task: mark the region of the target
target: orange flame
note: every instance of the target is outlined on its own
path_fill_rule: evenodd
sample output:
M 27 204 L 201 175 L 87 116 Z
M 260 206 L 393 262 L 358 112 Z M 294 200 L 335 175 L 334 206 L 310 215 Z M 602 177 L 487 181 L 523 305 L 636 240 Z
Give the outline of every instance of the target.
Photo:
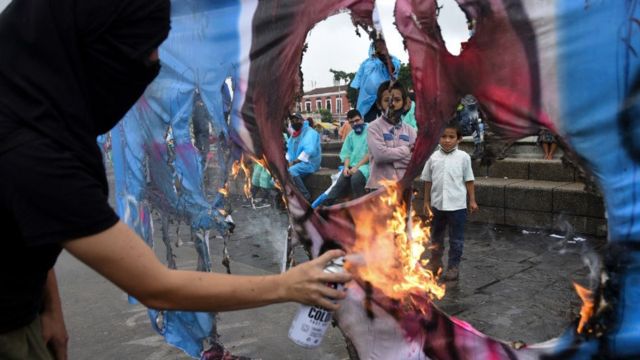
M 225 187 L 218 189 L 218 193 L 222 194 L 224 197 L 228 197 L 229 192 L 228 191 L 226 187 L 228 185 L 225 185 Z
M 244 176 L 244 180 L 243 191 L 246 198 L 252 198 L 251 191 L 251 169 L 247 165 L 244 159 L 244 153 L 239 160 L 234 162 L 232 166 L 232 171 L 231 173 L 234 179 L 236 179 L 242 169 Z
M 379 203 L 375 204 L 375 208 L 357 215 L 356 224 L 356 242 L 352 251 L 361 255 L 368 266 L 357 266 L 351 270 L 355 272 L 364 280 L 370 282 L 386 295 L 397 300 L 408 299 L 411 294 L 426 292 L 431 299 L 441 299 L 445 293 L 445 286 L 438 283 L 436 278 L 432 272 L 422 266 L 421 256 L 430 240 L 428 227 L 419 220 L 414 223 L 408 223 L 407 219 L 413 219 L 415 215 L 414 211 L 409 212 L 409 217 L 405 208 L 399 205 L 401 196 L 395 181 L 385 181 L 380 184 L 385 187 L 387 193 L 379 199 Z M 387 218 L 386 223 L 378 221 L 382 216 Z
M 584 327 L 593 314 L 594 312 L 594 306 L 593 293 L 592 291 L 581 286 L 574 282 L 573 284 L 579 297 L 580 297 L 583 302 L 583 305 L 580 311 L 580 321 L 577 330 L 578 333 L 581 333 Z

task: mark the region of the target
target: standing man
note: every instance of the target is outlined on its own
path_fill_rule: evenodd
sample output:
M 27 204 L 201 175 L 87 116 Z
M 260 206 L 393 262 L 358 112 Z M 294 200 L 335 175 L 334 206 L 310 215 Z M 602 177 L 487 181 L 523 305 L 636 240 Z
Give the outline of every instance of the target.
M 321 152 L 320 137 L 317 131 L 310 127 L 309 123 L 305 121 L 301 114 L 297 113 L 289 116 L 289 118 L 293 132 L 287 143 L 287 149 L 286 158 L 289 164 L 289 171 L 295 184 L 302 193 L 306 200 L 310 200 L 311 196 L 303 181 L 309 175 L 315 172 L 320 168 L 321 158 Z
M 350 86 L 358 90 L 358 97 L 356 109 L 364 116 L 364 121 L 367 123 L 371 122 L 377 118 L 379 111 L 376 102 L 377 92 L 380 84 L 391 79 L 387 64 L 390 59 L 391 65 L 391 69 L 394 79 L 398 77 L 401 64 L 399 59 L 392 55 L 389 55 L 385 41 L 381 38 L 377 38 L 371 45 L 369 52 L 369 58 L 364 61 L 360 66 Z

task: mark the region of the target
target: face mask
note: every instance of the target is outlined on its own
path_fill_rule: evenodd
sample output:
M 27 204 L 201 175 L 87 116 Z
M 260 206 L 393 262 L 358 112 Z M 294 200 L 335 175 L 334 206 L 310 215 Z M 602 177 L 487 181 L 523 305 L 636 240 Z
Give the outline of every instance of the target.
M 359 135 L 363 132 L 365 128 L 365 124 L 357 124 L 353 125 L 353 131 L 358 135 Z
M 303 124 L 301 123 L 294 123 L 290 126 L 292 127 L 294 131 L 298 131 L 302 128 Z

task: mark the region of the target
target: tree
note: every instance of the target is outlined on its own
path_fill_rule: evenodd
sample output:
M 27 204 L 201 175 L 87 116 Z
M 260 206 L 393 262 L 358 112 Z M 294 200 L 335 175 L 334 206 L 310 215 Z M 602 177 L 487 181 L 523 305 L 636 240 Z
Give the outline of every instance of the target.
M 399 72 L 398 79 L 397 79 L 408 91 L 413 90 L 413 84 L 412 79 L 411 68 L 409 64 L 401 63 L 400 69 Z
M 333 122 L 333 118 L 331 113 L 329 110 L 325 109 L 320 109 L 319 112 L 321 119 L 322 122 L 332 123 Z
M 334 74 L 334 80 L 340 82 L 344 81 L 348 85 L 347 92 L 347 98 L 350 104 L 355 108 L 357 101 L 358 95 L 358 91 L 350 86 L 352 81 L 355 76 L 355 72 L 349 72 L 349 73 L 339 70 L 330 69 L 329 71 Z

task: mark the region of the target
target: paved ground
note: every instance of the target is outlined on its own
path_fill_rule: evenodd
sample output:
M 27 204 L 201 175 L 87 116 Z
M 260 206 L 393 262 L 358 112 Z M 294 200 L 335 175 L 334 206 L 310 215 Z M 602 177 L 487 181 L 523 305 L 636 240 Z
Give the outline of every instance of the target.
M 569 240 L 551 237 L 546 233 L 524 233 L 521 229 L 492 227 L 473 225 L 467 228 L 467 238 L 459 283 L 450 285 L 444 299 L 437 304 L 447 312 L 470 322 L 481 331 L 505 340 L 540 341 L 556 336 L 578 314 L 580 301 L 572 289 L 571 280 L 576 280 L 585 285 L 589 284 L 589 270 L 584 264 L 603 243 L 602 239 Z M 65 253 L 59 260 L 57 266 L 64 308 L 71 337 L 70 359 L 187 359 L 182 353 L 163 344 L 161 338 L 150 329 L 144 307 L 128 305 L 122 292 Z M 265 359 L 348 359 L 343 339 L 338 329 L 331 329 L 321 348 L 309 352 L 288 341 L 287 330 L 298 305 L 284 304 L 255 310 L 232 312 L 219 315 L 219 329 L 223 342 L 236 354 Z M 286 226 L 286 216 L 271 208 L 255 210 L 238 207 L 234 215 L 238 227 L 229 246 L 232 262 L 232 271 L 237 274 L 276 273 L 279 267 Z M 178 263 L 181 268 L 195 268 L 196 256 L 192 246 L 187 242 L 177 249 Z M 212 240 L 212 255 L 218 271 L 222 271 L 220 241 Z M 156 252 L 163 259 L 163 246 L 156 235 Z M 188 238 L 187 229 L 183 229 L 181 237 L 185 242 Z M 304 253 L 298 250 L 296 258 L 304 260 Z

